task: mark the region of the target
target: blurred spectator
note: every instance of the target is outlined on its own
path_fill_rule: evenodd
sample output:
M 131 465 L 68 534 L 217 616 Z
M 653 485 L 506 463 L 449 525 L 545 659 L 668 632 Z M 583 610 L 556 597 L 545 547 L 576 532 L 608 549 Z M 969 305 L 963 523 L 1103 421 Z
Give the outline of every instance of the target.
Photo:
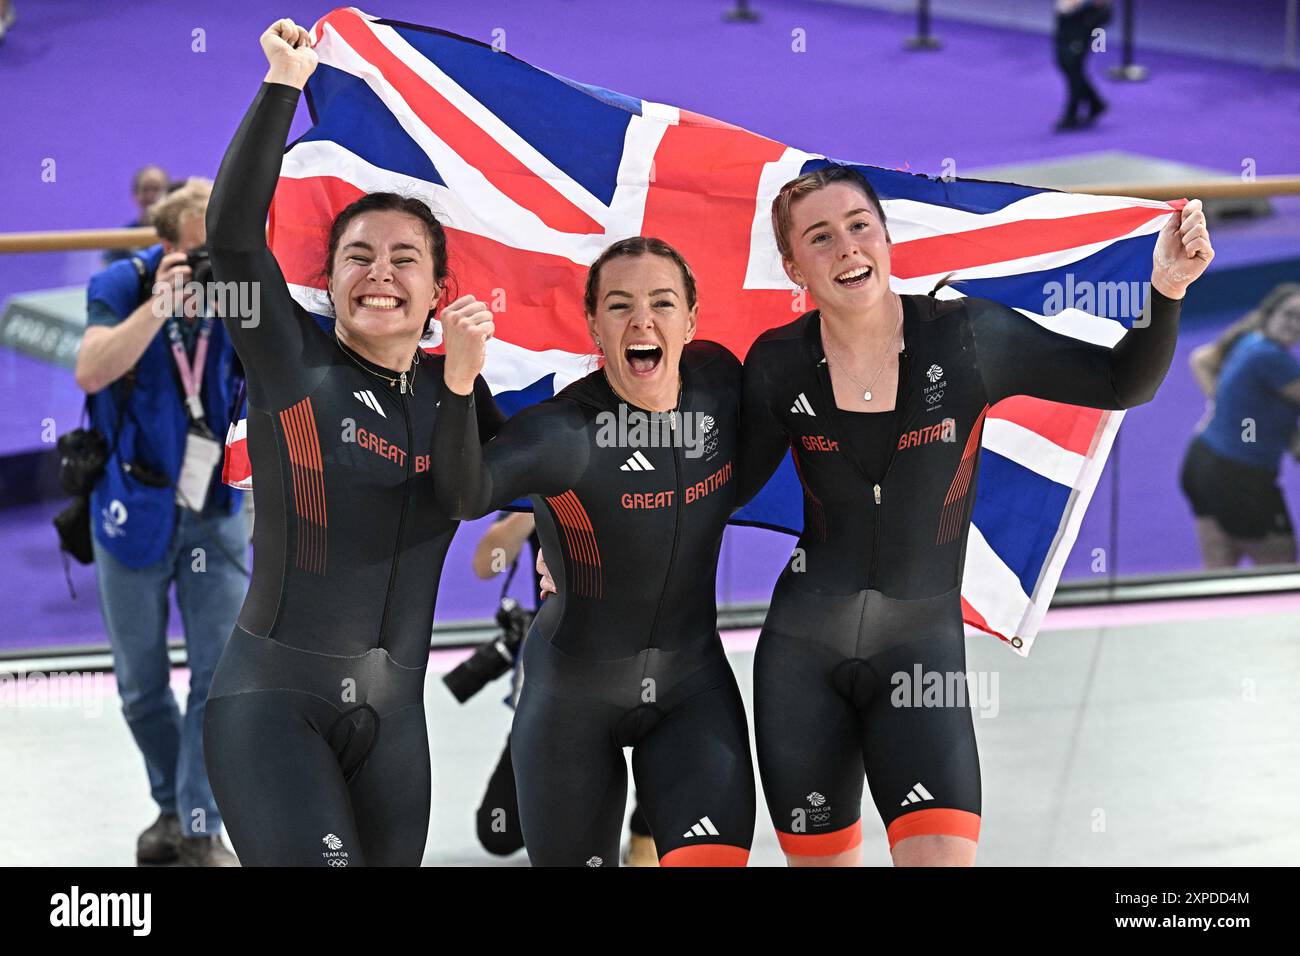
M 3 40 L 15 21 L 16 17 L 16 12 L 12 0 L 0 0 L 0 40 Z
M 1246 556 L 1256 565 L 1295 563 L 1297 554 L 1295 535 L 1278 482 L 1279 461 L 1287 449 L 1300 458 L 1296 428 L 1300 405 L 1300 363 L 1292 351 L 1300 340 L 1300 284 L 1288 283 L 1276 287 L 1256 310 L 1228 328 L 1216 341 L 1196 348 L 1190 358 L 1193 374 L 1209 400 L 1208 411 L 1184 458 L 1180 482 L 1196 518 L 1197 534 L 1205 568 L 1233 568 Z
M 150 207 L 160 200 L 163 195 L 183 186 L 183 182 L 169 183 L 166 172 L 158 165 L 149 165 L 138 170 L 133 176 L 131 194 L 138 208 L 136 219 L 126 224 L 125 229 L 151 225 Z M 104 263 L 109 264 L 115 261 L 128 259 L 142 250 L 136 249 L 115 249 L 104 251 Z
M 502 513 L 477 544 L 473 557 L 473 570 L 478 577 L 486 580 L 516 565 L 525 542 L 530 544 L 534 574 L 534 592 L 554 593 L 554 585 L 547 574 L 543 577 L 544 565 L 539 562 L 540 548 L 533 515 L 525 513 Z M 478 840 L 491 854 L 503 856 L 516 852 L 524 846 L 518 813 L 518 802 L 508 735 L 503 751 L 491 776 L 476 816 Z M 629 842 L 623 861 L 630 866 L 658 866 L 658 860 L 648 824 L 638 803 L 629 822 Z M 524 677 L 521 661 L 523 648 L 521 644 L 516 652 L 511 694 L 505 699 L 512 710 L 518 700 Z
M 1085 69 L 1086 58 L 1091 49 L 1093 31 L 1109 22 L 1112 12 L 1109 0 L 1056 0 L 1055 50 L 1057 63 L 1066 79 L 1068 98 L 1064 114 L 1056 126 L 1057 132 L 1082 129 L 1092 125 L 1107 107 L 1088 78 Z M 1087 115 L 1081 119 L 1078 112 L 1085 103 L 1088 108 Z
M 160 816 L 137 840 L 137 862 L 215 866 L 236 865 L 220 839 L 221 818 L 209 784 L 203 755 L 203 715 L 212 674 L 232 630 L 246 590 L 247 518 L 240 506 L 241 495 L 221 483 L 218 464 L 240 383 L 234 353 L 221 322 L 204 313 L 203 296 L 176 288 L 204 269 L 205 213 L 212 186 L 207 180 L 192 180 L 153 207 L 153 220 L 162 242 L 93 276 L 88 287 L 88 320 L 76 367 L 76 380 L 91 396 L 91 419 L 111 449 L 105 472 L 91 494 L 91 521 L 101 609 L 109 638 L 124 715 L 142 755 Z M 171 666 L 167 650 L 168 590 L 174 584 L 184 628 L 190 674 L 187 707 L 183 719 L 170 686 Z

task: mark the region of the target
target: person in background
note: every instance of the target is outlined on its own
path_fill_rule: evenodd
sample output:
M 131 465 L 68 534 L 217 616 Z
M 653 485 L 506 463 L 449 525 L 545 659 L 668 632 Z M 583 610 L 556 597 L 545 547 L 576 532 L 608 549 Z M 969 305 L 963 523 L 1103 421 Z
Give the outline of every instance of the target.
M 1300 340 L 1300 283 L 1285 283 L 1275 288 L 1256 309 L 1227 329 L 1215 341 L 1195 348 L 1189 358 L 1193 375 L 1209 401 L 1206 416 L 1201 421 L 1184 457 L 1179 483 L 1193 510 L 1203 562 L 1207 569 L 1236 567 L 1245 556 L 1257 565 L 1295 563 L 1297 554 L 1295 534 L 1278 481 L 1280 459 L 1288 450 L 1300 460 L 1300 436 L 1295 429 L 1300 408 L 1300 362 L 1293 351 Z
M 1087 76 L 1085 69 L 1086 58 L 1091 49 L 1093 31 L 1109 22 L 1112 14 L 1110 0 L 1055 0 L 1056 24 L 1054 38 L 1057 64 L 1066 79 L 1068 98 L 1064 114 L 1055 127 L 1058 132 L 1083 129 L 1091 126 L 1108 107 Z M 1079 110 L 1085 103 L 1088 109 L 1087 115 L 1080 119 Z
M 188 255 L 205 243 L 205 215 L 212 183 L 196 178 L 152 207 L 152 217 L 162 241 L 128 261 L 116 262 L 91 278 L 88 290 L 88 319 L 75 370 L 77 384 L 90 395 L 91 419 L 112 450 L 103 475 L 91 494 L 93 544 L 101 608 L 113 655 L 115 675 L 126 720 L 145 761 L 151 792 L 161 814 L 137 842 L 137 862 L 214 866 L 238 865 L 221 841 L 222 822 L 204 767 L 203 722 L 210 681 L 245 594 L 249 529 L 239 493 L 220 483 L 221 438 L 227 434 L 241 378 L 224 326 L 202 311 L 198 296 L 179 298 L 174 291 L 193 277 Z M 171 666 L 167 650 L 168 592 L 174 583 L 184 630 L 191 680 L 183 718 L 170 686 Z
M 165 195 L 184 185 L 184 181 L 174 184 L 170 183 L 167 174 L 159 165 L 148 165 L 138 170 L 133 176 L 131 194 L 138 208 L 136 219 L 126 224 L 124 228 L 134 228 L 151 225 L 152 220 L 149 209 Z M 137 249 L 113 249 L 104 251 L 104 264 L 110 264 L 115 261 L 127 259 L 141 251 Z
M 0 40 L 3 40 L 15 21 L 16 17 L 16 11 L 12 0 L 0 0 Z
M 543 601 L 549 593 L 555 593 L 555 586 L 541 558 L 540 543 L 535 532 L 535 522 L 532 513 L 503 512 L 477 543 L 472 560 L 475 575 L 485 581 L 514 567 L 526 541 L 530 546 L 534 571 L 534 590 Z M 524 847 L 518 812 L 518 802 L 508 734 L 505 746 L 476 814 L 477 835 L 482 846 L 492 855 L 507 856 Z M 635 804 L 629 823 L 629 840 L 623 859 L 627 866 L 658 867 L 658 858 L 648 824 L 639 804 Z M 518 700 L 522 684 L 521 644 L 516 651 L 510 694 L 504 702 L 513 709 Z

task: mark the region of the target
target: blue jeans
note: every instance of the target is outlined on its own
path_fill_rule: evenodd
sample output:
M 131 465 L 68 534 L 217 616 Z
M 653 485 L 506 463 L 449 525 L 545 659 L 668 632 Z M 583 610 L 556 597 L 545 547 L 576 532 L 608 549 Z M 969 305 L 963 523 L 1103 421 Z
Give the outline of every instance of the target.
M 179 814 L 183 836 L 215 835 L 221 831 L 221 818 L 207 778 L 203 749 L 204 712 L 211 679 L 242 604 L 248 580 L 220 549 L 248 564 L 249 522 L 242 509 L 229 516 L 200 517 L 181 507 L 167 554 L 160 561 L 137 570 L 126 567 L 93 540 L 101 609 L 113 653 L 115 673 L 125 719 L 144 758 L 153 798 L 163 812 Z M 167 653 L 168 591 L 173 582 L 183 623 L 190 675 L 186 713 L 182 716 L 170 685 L 171 665 Z

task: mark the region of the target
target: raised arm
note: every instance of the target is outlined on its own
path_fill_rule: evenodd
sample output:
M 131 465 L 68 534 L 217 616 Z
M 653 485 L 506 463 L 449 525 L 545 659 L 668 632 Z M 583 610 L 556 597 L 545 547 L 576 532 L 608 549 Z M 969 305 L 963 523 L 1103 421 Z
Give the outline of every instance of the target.
M 476 418 L 486 387 L 482 385 L 466 396 L 444 387 L 440 400 L 433 444 L 433 470 L 436 496 L 452 518 L 475 519 L 527 495 L 558 495 L 572 487 L 586 468 L 589 448 L 582 415 L 568 404 L 550 402 L 526 408 L 502 424 L 495 437 L 484 445 Z
M 207 237 L 215 276 L 219 282 L 256 283 L 234 300 L 251 301 L 255 307 L 251 316 L 225 315 L 226 328 L 247 371 L 254 404 L 275 405 L 276 382 L 284 380 L 284 369 L 302 361 L 309 341 L 323 337 L 310 315 L 293 301 L 278 265 L 267 246 L 265 230 L 268 211 L 279 177 L 284 148 L 301 90 L 317 62 L 307 31 L 288 20 L 280 20 L 260 38 L 271 68 L 225 153 L 206 214 Z M 301 398 L 301 388 L 291 392 Z
M 990 404 L 1012 395 L 1025 395 L 1082 406 L 1112 409 L 1130 408 L 1150 401 L 1169 370 L 1177 343 L 1181 301 L 1188 286 L 1203 273 L 1213 256 L 1199 200 L 1194 200 L 1170 217 L 1160 234 L 1154 251 L 1146 321 L 1129 329 L 1114 349 L 1090 343 L 1048 329 L 1012 309 L 984 300 L 970 300 L 971 327 L 980 370 Z
M 789 440 L 771 412 L 771 391 L 766 378 L 766 366 L 761 345 L 756 343 L 750 350 L 742 372 L 742 394 L 740 414 L 740 436 L 737 469 L 738 478 L 736 508 L 742 508 L 763 488 L 783 459 L 789 447 Z
M 584 418 L 576 408 L 553 401 L 525 409 L 502 424 L 494 439 L 483 446 L 479 407 L 491 399 L 481 376 L 487 344 L 494 332 L 493 313 L 472 295 L 463 296 L 447 307 L 440 315 L 446 353 L 443 369 L 443 386 L 434 434 L 433 459 L 435 490 L 440 502 L 452 517 L 472 520 L 528 494 L 555 495 L 569 489 L 585 469 L 589 450 Z

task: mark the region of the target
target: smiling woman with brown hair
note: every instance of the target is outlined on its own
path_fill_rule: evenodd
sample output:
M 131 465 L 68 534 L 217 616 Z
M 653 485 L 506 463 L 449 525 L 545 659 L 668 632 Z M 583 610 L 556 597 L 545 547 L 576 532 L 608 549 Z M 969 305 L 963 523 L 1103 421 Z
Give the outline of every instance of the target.
M 1149 401 L 1168 369 L 1176 343 L 1180 297 L 1213 257 L 1199 201 L 1170 216 L 1155 246 L 1151 279 L 1151 322 L 1131 329 L 1113 350 L 1062 335 L 994 301 L 894 294 L 890 287 L 891 241 L 883 206 L 867 179 L 849 167 L 828 166 L 786 183 L 772 205 L 773 226 L 786 274 L 810 294 L 818 309 L 761 336 L 745 358 L 740 499 L 760 488 L 790 448 L 804 489 L 804 525 L 795 557 L 778 580 L 755 654 L 755 745 L 769 811 L 790 865 L 855 865 L 860 858 L 863 767 L 897 865 L 973 864 L 981 819 L 979 768 L 970 710 L 965 701 L 901 693 L 915 679 L 946 685 L 965 672 L 961 585 L 977 481 L 981 430 L 989 407 L 1008 396 L 1025 395 L 1089 407 L 1119 409 Z
M 603 367 L 509 420 L 485 447 L 473 425 L 473 383 L 495 329 L 492 314 L 478 305 L 443 316 L 448 363 L 433 458 L 438 495 L 453 516 L 473 519 L 528 494 L 557 593 L 544 603 L 523 646 L 524 685 L 510 734 L 525 848 L 533 865 L 616 866 L 626 788 L 623 747 L 631 747 L 637 793 L 663 866 L 745 866 L 756 813 L 752 761 L 741 697 L 717 633 L 715 579 L 722 534 L 735 505 L 740 365 L 723 346 L 695 340 L 698 305 L 694 276 L 679 252 L 658 239 L 635 237 L 612 244 L 589 268 L 584 300 L 587 324 Z
M 204 722 L 208 773 L 234 847 L 246 865 L 418 865 L 423 855 L 430 807 L 430 767 L 423 690 L 438 580 L 456 523 L 434 500 L 429 462 L 443 359 L 421 356 L 418 345 L 447 281 L 445 238 L 440 224 L 422 200 L 385 193 L 366 195 L 339 212 L 328 237 L 326 273 L 335 315 L 334 335 L 324 332 L 292 298 L 265 238 L 265 223 L 299 94 L 317 64 L 307 31 L 283 19 L 262 34 L 269 72 L 223 160 L 208 210 L 207 235 L 216 279 L 249 284 L 259 308 L 251 321 L 227 316 L 225 324 L 248 376 L 248 447 L 255 475 L 254 571 L 249 592 L 212 684 Z M 485 433 L 496 427 L 495 407 L 481 379 L 475 381 Z

